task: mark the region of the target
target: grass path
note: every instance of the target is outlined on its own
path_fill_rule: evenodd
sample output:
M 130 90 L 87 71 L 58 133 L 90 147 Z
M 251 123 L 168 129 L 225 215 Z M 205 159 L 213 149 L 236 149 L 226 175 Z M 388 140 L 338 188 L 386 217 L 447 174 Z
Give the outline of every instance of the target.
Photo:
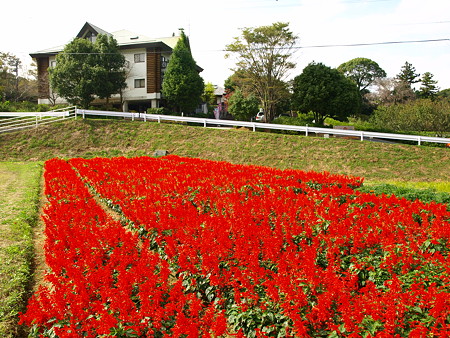
M 0 337 L 6 338 L 19 337 L 25 335 L 17 324 L 17 313 L 24 310 L 25 303 L 29 295 L 29 288 L 31 283 L 34 260 L 34 252 L 33 229 L 37 223 L 39 206 L 42 165 L 35 162 L 0 162 L 0 286 Z

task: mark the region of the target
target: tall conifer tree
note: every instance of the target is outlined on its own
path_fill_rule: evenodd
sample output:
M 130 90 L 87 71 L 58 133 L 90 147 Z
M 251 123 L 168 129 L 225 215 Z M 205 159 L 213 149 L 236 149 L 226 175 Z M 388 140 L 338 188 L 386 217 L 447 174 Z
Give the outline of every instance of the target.
M 174 48 L 165 73 L 162 88 L 162 92 L 166 100 L 179 112 L 183 112 L 188 113 L 193 111 L 201 102 L 201 98 L 204 88 L 204 82 L 202 78 L 199 74 L 198 67 L 193 59 L 189 45 L 188 37 L 181 30 L 181 37 Z

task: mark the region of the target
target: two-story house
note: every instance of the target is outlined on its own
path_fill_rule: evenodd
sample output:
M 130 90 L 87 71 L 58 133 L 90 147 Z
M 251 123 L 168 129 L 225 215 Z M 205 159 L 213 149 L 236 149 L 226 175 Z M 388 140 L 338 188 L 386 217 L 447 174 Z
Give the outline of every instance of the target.
M 115 38 L 121 51 L 126 58 L 127 88 L 120 94 L 115 95 L 109 100 L 113 105 L 126 111 L 144 111 L 148 108 L 156 108 L 161 106 L 162 99 L 161 90 L 163 76 L 173 49 L 180 37 L 174 34 L 170 37 L 153 39 L 146 36 L 125 30 L 109 33 L 89 23 L 85 23 L 76 38 L 84 38 L 94 41 L 98 34 L 106 34 Z M 64 45 L 29 54 L 37 62 L 38 78 L 39 103 L 64 103 L 63 99 L 56 96 L 49 85 L 48 68 L 56 65 L 56 55 L 64 50 Z M 101 104 L 101 100 L 97 100 L 93 103 Z M 198 72 L 203 70 L 198 66 Z

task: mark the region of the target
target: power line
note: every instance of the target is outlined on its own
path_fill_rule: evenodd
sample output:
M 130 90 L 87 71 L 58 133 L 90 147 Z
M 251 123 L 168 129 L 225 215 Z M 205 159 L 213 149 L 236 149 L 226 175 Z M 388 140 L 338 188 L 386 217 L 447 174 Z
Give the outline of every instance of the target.
M 300 46 L 292 47 L 297 49 L 308 48 L 322 48 L 345 47 L 352 47 L 365 46 L 380 45 L 401 44 L 418 43 L 441 42 L 446 41 L 450 41 L 450 39 L 446 38 L 447 39 L 443 38 L 444 39 L 433 39 L 417 40 L 413 40 L 391 41 L 380 42 L 366 43 L 359 43 L 345 44 L 323 45 Z
M 450 38 L 443 38 L 439 39 L 410 40 L 391 41 L 364 43 L 338 44 L 316 45 L 301 46 L 283 47 L 273 48 L 277 50 L 290 49 L 301 49 L 324 48 L 353 47 L 373 46 L 380 45 L 408 44 L 417 43 L 447 42 L 450 42 Z M 113 55 L 116 53 L 81 52 L 79 53 L 66 52 L 62 51 L 60 52 L 52 52 L 47 54 L 59 55 L 57 54 L 76 55 Z M 206 52 L 231 52 L 223 49 L 221 50 L 198 50 L 197 52 L 203 53 Z M 161 51 L 146 51 L 145 54 L 161 54 Z M 260 48 L 254 48 L 254 50 L 258 50 L 271 49 L 262 47 Z
M 347 47 L 353 47 L 366 46 L 381 45 L 400 44 L 419 43 L 442 42 L 446 41 L 450 41 L 450 38 L 443 38 L 439 39 L 435 39 L 413 40 L 391 41 L 380 42 L 364 43 L 340 44 L 319 45 L 299 46 L 273 48 L 277 50 L 290 49 L 295 49 L 318 48 L 324 48 Z M 258 50 L 271 49 L 269 48 L 265 48 L 256 48 L 253 50 Z M 220 50 L 222 51 L 231 52 L 226 50 Z

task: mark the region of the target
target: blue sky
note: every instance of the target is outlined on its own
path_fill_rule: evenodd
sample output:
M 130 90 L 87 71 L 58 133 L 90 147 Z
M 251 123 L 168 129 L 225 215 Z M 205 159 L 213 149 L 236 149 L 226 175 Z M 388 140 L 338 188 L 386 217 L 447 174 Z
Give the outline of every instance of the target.
M 321 62 L 331 67 L 335 67 L 356 57 L 366 57 L 375 61 L 392 77 L 399 73 L 401 66 L 407 61 L 413 65 L 418 73 L 431 72 L 441 89 L 450 88 L 450 41 L 378 45 L 354 47 L 310 47 L 315 46 L 444 39 L 450 39 L 450 1 L 446 0 L 253 0 L 166 0 L 158 1 L 138 0 L 123 2 L 99 0 L 95 1 L 79 0 L 75 2 L 63 2 L 55 0 L 27 1 L 19 9 L 14 2 L 9 1 L 2 4 L 3 19 L 0 23 L 1 44 L 0 51 L 13 53 L 27 61 L 28 53 L 68 43 L 87 21 L 109 32 L 125 29 L 152 37 L 170 36 L 182 27 L 189 36 L 194 57 L 199 65 L 204 68 L 202 75 L 205 81 L 220 85 L 233 72 L 229 69 L 235 65 L 232 59 L 225 60 L 223 50 L 235 37 L 240 35 L 240 28 L 268 25 L 278 21 L 290 23 L 291 30 L 299 37 L 298 44 L 299 48 L 293 57 L 298 67 L 290 73 L 290 78 L 300 74 L 303 68 L 312 61 Z

